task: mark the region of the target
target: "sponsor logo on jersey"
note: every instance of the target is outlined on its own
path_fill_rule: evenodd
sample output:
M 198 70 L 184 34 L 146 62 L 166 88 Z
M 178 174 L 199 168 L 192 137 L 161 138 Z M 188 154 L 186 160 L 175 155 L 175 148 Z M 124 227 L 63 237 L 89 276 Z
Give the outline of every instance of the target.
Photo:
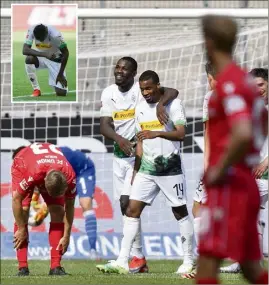
M 158 130 L 163 129 L 163 125 L 158 121 L 152 121 L 150 122 L 140 123 L 141 129 L 144 130 Z
M 113 120 L 126 120 L 134 118 L 135 113 L 135 109 L 130 109 L 132 110 L 123 111 L 113 112 Z
M 27 190 L 29 186 L 26 180 L 27 179 L 23 179 L 19 184 L 22 190 L 26 191 Z
M 51 44 L 41 43 L 36 43 L 36 47 L 40 49 L 52 48 L 50 47 L 52 47 Z

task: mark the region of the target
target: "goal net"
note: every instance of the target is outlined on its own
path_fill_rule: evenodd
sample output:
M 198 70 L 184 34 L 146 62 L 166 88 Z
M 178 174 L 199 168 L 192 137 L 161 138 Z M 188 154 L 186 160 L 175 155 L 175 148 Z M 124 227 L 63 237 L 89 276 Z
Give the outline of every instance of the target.
M 179 90 L 179 98 L 183 100 L 185 106 L 188 123 L 187 134 L 182 147 L 183 157 L 186 170 L 189 209 L 191 209 L 193 194 L 203 166 L 203 143 L 202 106 L 204 96 L 207 91 L 207 81 L 204 67 L 206 60 L 199 25 L 199 19 L 130 19 L 126 20 L 112 19 L 79 19 L 78 46 L 78 103 L 69 104 L 53 103 L 48 104 L 42 103 L 21 103 L 11 104 L 11 64 L 10 19 L 1 19 L 1 138 L 3 155 L 1 159 L 2 189 L 10 182 L 9 173 L 11 150 L 23 143 L 38 141 L 44 141 L 88 150 L 96 165 L 98 192 L 95 207 L 97 212 L 99 232 L 121 232 L 121 215 L 119 209 L 119 205 L 114 203 L 112 195 L 112 142 L 103 138 L 99 129 L 99 114 L 101 93 L 104 88 L 113 83 L 113 69 L 118 59 L 124 56 L 131 56 L 138 61 L 138 75 L 149 68 L 158 72 L 162 86 L 172 87 Z M 148 207 L 143 215 L 144 243 L 158 243 L 159 250 L 151 248 L 145 253 L 150 257 L 160 258 L 175 257 L 182 254 L 176 223 L 170 209 L 166 205 L 164 198 L 159 196 L 152 207 Z M 244 20 L 238 20 L 240 31 L 237 41 L 234 55 L 238 63 L 248 70 L 255 67 L 268 67 L 268 31 L 267 20 L 248 19 Z M 10 217 L 10 199 L 9 190 L 3 190 L 6 194 L 2 199 L 7 202 L 1 211 L 2 217 Z M 120 235 L 117 239 L 109 241 L 113 244 L 108 255 L 102 253 L 104 257 L 111 257 L 116 254 L 120 244 Z M 77 230 L 84 231 L 83 219 L 77 203 L 75 226 Z M 12 231 L 10 218 L 3 218 L 3 230 Z M 87 1 L 79 1 L 79 8 L 87 7 Z M 100 252 L 105 240 L 98 239 Z M 170 2 L 199 2 L 197 1 L 165 1 Z M 253 1 L 257 3 L 264 1 Z

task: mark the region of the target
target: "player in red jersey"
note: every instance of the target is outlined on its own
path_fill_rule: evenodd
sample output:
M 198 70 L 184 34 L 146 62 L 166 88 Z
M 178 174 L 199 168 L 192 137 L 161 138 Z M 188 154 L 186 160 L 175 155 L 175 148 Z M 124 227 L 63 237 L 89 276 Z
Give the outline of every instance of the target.
M 60 150 L 54 145 L 47 143 L 34 143 L 27 147 L 21 147 L 16 150 L 13 155 L 13 162 L 11 171 L 12 179 L 12 207 L 15 220 L 14 229 L 14 247 L 17 251 L 17 258 L 19 265 L 18 276 L 25 276 L 29 275 L 27 256 L 28 246 L 28 223 L 30 204 L 34 189 L 37 187 L 48 207 L 51 219 L 49 233 L 49 237 L 51 260 L 49 275 L 66 275 L 65 271 L 61 266 L 61 257 L 67 250 L 69 243 L 74 214 L 74 205 L 76 193 L 75 182 L 76 177 L 73 169 Z
M 259 191 L 252 172 L 253 166 L 259 163 L 259 153 L 267 134 L 267 123 L 268 115 L 264 102 L 258 93 L 253 79 L 233 62 L 232 55 L 237 33 L 237 26 L 235 21 L 225 16 L 207 15 L 202 18 L 202 26 L 208 59 L 212 62 L 217 74 L 216 79 L 217 83 L 215 92 L 209 100 L 209 122 L 208 126 L 210 150 L 208 166 L 204 179 L 205 186 L 208 196 L 206 203 L 201 208 L 201 219 L 198 266 L 196 280 L 197 284 L 218 284 L 218 271 L 222 259 L 229 257 L 239 262 L 244 275 L 253 284 L 268 284 L 268 272 L 263 269 L 260 264 L 261 255 L 257 229 L 257 221 L 260 202 Z

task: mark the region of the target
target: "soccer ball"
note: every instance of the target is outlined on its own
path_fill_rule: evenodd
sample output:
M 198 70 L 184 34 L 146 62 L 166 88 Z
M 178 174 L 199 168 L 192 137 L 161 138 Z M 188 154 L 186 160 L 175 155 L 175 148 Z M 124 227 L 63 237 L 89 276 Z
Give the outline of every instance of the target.
M 31 227 L 36 227 L 42 224 L 47 216 L 48 214 L 48 209 L 46 204 L 44 202 L 43 204 L 39 204 L 33 207 L 31 207 L 28 221 L 28 225 L 33 226 Z

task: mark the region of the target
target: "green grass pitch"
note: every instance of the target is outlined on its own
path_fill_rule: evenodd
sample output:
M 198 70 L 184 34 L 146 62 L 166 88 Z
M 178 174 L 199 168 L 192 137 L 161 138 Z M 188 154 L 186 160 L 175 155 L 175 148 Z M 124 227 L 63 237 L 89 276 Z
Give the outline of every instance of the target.
M 87 260 L 64 260 L 62 264 L 67 272 L 71 274 L 67 276 L 48 276 L 49 266 L 49 261 L 29 261 L 30 277 L 19 277 L 15 276 L 17 272 L 17 262 L 14 260 L 1 260 L 1 284 L 83 284 L 194 284 L 194 280 L 181 279 L 178 275 L 174 274 L 181 262 L 177 260 L 168 260 L 148 261 L 150 273 L 140 274 L 117 275 L 113 274 L 104 274 L 96 270 L 95 265 L 104 263 L 104 261 L 99 262 L 95 262 Z M 247 284 L 246 280 L 239 274 L 221 274 L 220 276 L 222 284 Z
M 42 95 L 39 97 L 31 97 L 33 90 L 29 80 L 26 74 L 25 67 L 25 56 L 22 55 L 22 50 L 26 32 L 13 32 L 13 64 L 12 68 L 13 90 L 13 102 L 18 102 L 61 101 L 65 102 L 76 101 L 76 43 L 76 32 L 63 32 L 63 35 L 68 47 L 69 51 L 69 58 L 67 63 L 66 70 L 69 91 L 66 97 L 60 97 L 55 95 L 54 87 L 49 86 L 48 82 L 49 78 L 47 69 L 37 71 L 37 76 L 38 80 L 41 90 Z

